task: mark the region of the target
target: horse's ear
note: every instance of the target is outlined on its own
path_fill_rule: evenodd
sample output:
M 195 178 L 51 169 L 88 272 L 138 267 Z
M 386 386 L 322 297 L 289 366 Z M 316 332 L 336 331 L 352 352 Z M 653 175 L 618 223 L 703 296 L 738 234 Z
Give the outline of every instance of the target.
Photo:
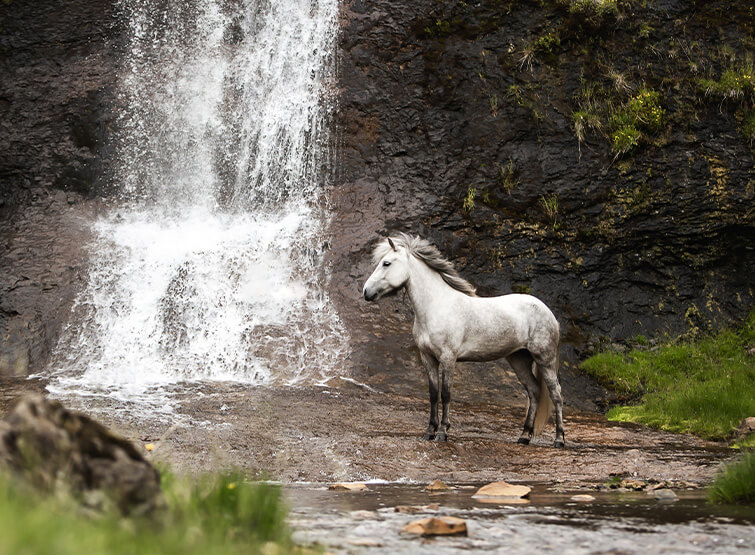
M 392 250 L 397 251 L 397 249 L 395 245 L 390 237 L 388 237 L 387 240 L 389 244 L 392 249 Z

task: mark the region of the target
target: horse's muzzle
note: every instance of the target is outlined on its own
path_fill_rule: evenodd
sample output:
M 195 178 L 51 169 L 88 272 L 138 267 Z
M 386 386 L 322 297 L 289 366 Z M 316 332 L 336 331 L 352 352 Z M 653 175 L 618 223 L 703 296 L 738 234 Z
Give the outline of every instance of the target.
M 363 292 L 364 299 L 370 302 L 372 302 L 376 300 L 379 294 L 375 293 L 371 294 L 365 289 Z

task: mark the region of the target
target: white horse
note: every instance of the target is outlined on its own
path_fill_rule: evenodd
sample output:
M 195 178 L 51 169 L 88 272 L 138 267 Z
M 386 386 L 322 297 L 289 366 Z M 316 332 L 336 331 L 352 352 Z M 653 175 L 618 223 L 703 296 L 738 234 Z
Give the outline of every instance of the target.
M 413 335 L 428 374 L 430 403 L 430 421 L 422 439 L 446 441 L 450 425 L 449 408 L 454 367 L 457 361 L 490 361 L 505 357 L 528 393 L 529 404 L 523 430 L 518 442 L 526 445 L 541 431 L 555 406 L 556 420 L 555 448 L 565 444 L 562 414 L 563 405 L 558 375 L 559 324 L 544 302 L 530 295 L 516 294 L 485 298 L 476 296 L 474 287 L 459 276 L 450 262 L 441 256 L 438 250 L 426 240 L 400 233 L 379 243 L 375 248 L 373 258 L 377 266 L 363 287 L 363 296 L 368 301 L 376 301 L 387 294 L 406 287 L 415 315 Z M 437 409 L 439 384 L 442 403 L 442 416 L 439 426 Z

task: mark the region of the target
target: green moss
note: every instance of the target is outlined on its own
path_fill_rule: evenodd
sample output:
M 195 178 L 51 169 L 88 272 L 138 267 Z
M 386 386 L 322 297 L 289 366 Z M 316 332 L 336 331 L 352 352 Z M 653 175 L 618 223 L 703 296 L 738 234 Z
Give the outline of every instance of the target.
M 715 503 L 744 503 L 751 504 L 755 503 L 755 453 L 747 453 L 739 460 L 726 466 L 724 470 L 715 480 L 708 491 L 708 499 Z
M 147 519 L 127 519 L 111 514 L 85 517 L 75 501 L 62 495 L 47 497 L 19 485 L 5 476 L 0 475 L 0 553 L 113 554 L 179 554 L 184 555 L 212 553 L 227 554 L 259 552 L 263 544 L 270 541 L 277 542 L 285 553 L 291 549 L 289 533 L 284 521 L 285 515 L 278 487 L 247 482 L 239 474 L 227 474 L 196 479 L 179 478 L 168 474 L 163 476 L 162 485 L 168 507 Z
M 711 439 L 729 439 L 742 418 L 755 414 L 755 358 L 747 354 L 747 349 L 755 343 L 755 309 L 742 328 L 736 331 L 727 330 L 695 342 L 682 341 L 665 345 L 653 351 L 635 349 L 627 354 L 606 352 L 595 355 L 582 363 L 582 369 L 610 388 L 622 394 L 639 398 L 640 404 L 615 407 L 607 413 L 610 420 L 636 422 L 671 431 L 689 432 Z

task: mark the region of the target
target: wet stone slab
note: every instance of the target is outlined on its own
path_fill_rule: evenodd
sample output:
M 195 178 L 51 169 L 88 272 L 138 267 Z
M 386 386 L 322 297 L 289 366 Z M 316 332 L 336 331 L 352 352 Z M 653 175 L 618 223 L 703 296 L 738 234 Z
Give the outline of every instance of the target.
M 431 495 L 424 491 L 422 484 L 370 484 L 370 490 L 356 495 L 340 494 L 315 484 L 285 486 L 285 495 L 292 507 L 289 519 L 297 544 L 319 546 L 336 553 L 453 553 L 472 550 L 525 554 L 537 551 L 580 554 L 613 553 L 755 553 L 755 509 L 732 506 L 712 506 L 706 503 L 702 491 L 678 491 L 678 501 L 672 504 L 661 504 L 645 493 L 595 492 L 595 502 L 579 503 L 570 499 L 574 492 L 552 493 L 552 485 L 536 484 L 529 500 L 517 503 L 486 503 L 471 499 L 478 485 L 458 485 L 453 491 Z M 465 519 L 468 536 L 423 538 L 401 533 L 404 526 L 418 518 L 448 516 Z M 396 512 L 397 505 L 427 506 L 428 502 L 439 503 L 418 513 Z

